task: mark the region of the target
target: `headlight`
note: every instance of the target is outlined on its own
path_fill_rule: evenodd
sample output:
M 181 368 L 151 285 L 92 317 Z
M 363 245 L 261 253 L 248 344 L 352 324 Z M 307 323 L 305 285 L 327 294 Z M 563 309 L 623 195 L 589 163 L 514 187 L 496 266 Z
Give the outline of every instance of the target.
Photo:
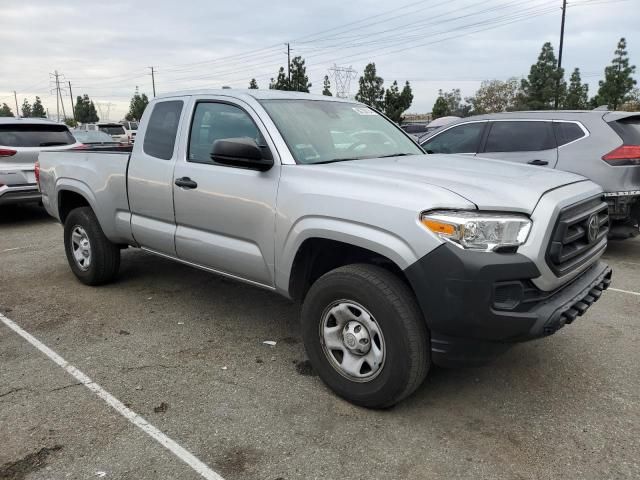
M 501 248 L 519 246 L 525 242 L 529 233 L 532 223 L 528 217 L 516 214 L 486 213 L 471 211 L 450 211 L 442 210 L 423 213 L 421 217 L 421 223 L 428 229 L 444 239 L 453 243 L 460 248 L 482 251 L 494 251 Z

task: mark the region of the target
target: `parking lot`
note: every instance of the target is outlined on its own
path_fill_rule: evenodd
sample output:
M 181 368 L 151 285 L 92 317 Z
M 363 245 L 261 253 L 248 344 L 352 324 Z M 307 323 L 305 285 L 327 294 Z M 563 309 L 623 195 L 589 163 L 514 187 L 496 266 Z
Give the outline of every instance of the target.
M 118 282 L 96 289 L 79 284 L 68 267 L 62 243 L 62 228 L 37 207 L 0 209 L 0 312 L 90 378 L 127 408 L 143 417 L 167 437 L 153 437 L 79 381 L 5 324 L 0 324 L 0 479 L 112 478 L 116 479 L 203 478 L 186 458 L 162 446 L 162 438 L 169 438 L 224 479 L 303 479 L 544 478 L 640 478 L 640 328 L 640 239 L 611 243 L 604 257 L 614 268 L 613 287 L 584 316 L 552 337 L 517 346 L 488 367 L 464 370 L 434 369 L 416 394 L 387 412 L 357 408 L 332 394 L 309 369 L 299 335 L 297 307 L 277 295 L 170 262 L 134 249 L 125 250 Z M 268 339 L 277 342 L 274 347 L 262 343 Z

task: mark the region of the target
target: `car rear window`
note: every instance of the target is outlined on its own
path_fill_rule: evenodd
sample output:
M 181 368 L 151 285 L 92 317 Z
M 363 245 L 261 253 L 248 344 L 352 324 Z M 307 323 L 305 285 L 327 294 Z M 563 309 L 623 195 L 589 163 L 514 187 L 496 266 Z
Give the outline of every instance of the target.
M 484 152 L 508 152 L 531 151 L 539 151 L 551 149 L 556 147 L 556 143 L 550 123 L 545 121 L 497 121 L 492 123 L 491 129 L 486 142 Z
M 99 125 L 99 130 L 106 133 L 110 135 L 124 135 L 125 133 L 124 127 L 121 125 L 101 125 L 100 127 Z
M 0 125 L 0 145 L 12 147 L 42 147 L 74 144 L 75 140 L 66 126 L 54 124 L 26 124 L 6 124 Z
M 582 129 L 579 125 L 575 123 L 565 122 L 554 122 L 553 125 L 556 138 L 558 146 L 561 146 L 567 144 L 583 137 L 586 135 Z
M 625 145 L 640 145 L 640 116 L 633 116 L 608 123 L 622 139 Z

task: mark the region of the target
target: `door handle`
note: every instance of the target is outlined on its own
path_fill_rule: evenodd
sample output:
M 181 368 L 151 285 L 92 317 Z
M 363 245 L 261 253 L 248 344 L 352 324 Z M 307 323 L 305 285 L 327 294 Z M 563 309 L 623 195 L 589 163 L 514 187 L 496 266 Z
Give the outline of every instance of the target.
M 536 159 L 537 160 L 532 160 L 528 162 L 528 164 L 540 166 L 544 166 L 548 165 L 549 162 L 548 161 Z
M 198 185 L 195 181 L 192 180 L 188 177 L 183 177 L 175 180 L 175 185 L 182 188 L 189 189 L 196 189 Z

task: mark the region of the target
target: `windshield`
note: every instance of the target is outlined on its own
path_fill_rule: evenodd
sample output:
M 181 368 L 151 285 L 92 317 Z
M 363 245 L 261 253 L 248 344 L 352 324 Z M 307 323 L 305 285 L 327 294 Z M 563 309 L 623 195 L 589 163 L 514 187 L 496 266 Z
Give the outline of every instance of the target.
M 304 164 L 311 164 L 394 156 L 401 155 L 420 155 L 424 152 L 395 125 L 368 107 L 339 101 L 297 100 L 265 100 L 261 102 L 276 125 L 288 146 L 297 163 Z
M 125 133 L 124 127 L 121 125 L 99 125 L 99 130 L 106 133 L 110 135 L 124 135 Z
M 27 123 L 21 124 L 6 124 L 0 125 L 0 145 L 4 146 L 21 147 L 38 147 L 64 145 L 70 145 L 76 142 L 65 125 L 55 124 L 31 124 Z
M 74 137 L 80 142 L 85 144 L 92 143 L 115 143 L 111 136 L 103 132 L 99 131 L 84 131 L 81 130 L 73 132 Z

